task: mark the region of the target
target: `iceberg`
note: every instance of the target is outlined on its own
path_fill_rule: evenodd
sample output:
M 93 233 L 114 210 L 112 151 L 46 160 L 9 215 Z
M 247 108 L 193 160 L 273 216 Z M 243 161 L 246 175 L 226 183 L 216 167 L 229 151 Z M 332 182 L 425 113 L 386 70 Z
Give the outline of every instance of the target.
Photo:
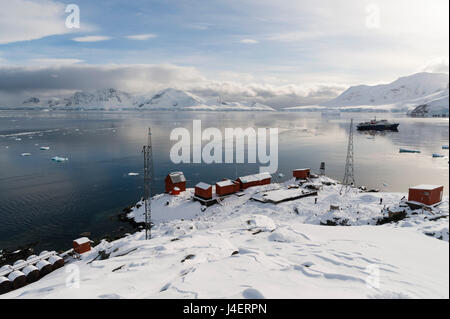
M 21 156 L 29 156 L 32 154 L 30 153 L 22 153 Z
M 138 173 L 134 172 L 130 172 L 129 171 L 128 176 L 137 176 L 140 174 Z
M 68 158 L 61 157 L 57 156 L 55 156 L 51 158 L 52 161 L 61 162 L 68 161 Z
M 42 146 L 41 148 L 40 146 L 40 150 L 48 150 L 51 148 L 47 146 Z

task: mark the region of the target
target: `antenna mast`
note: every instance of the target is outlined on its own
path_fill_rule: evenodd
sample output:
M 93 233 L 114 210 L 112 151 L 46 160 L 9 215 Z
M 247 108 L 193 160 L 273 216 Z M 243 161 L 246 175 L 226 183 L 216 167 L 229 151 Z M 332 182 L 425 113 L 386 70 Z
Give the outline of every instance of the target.
M 345 173 L 340 193 L 342 194 L 342 192 L 347 190 L 348 186 L 350 186 L 355 185 L 354 170 L 354 165 L 353 138 L 353 119 L 351 119 L 349 131 L 349 138 L 348 142 L 347 155 L 345 169 Z
M 148 141 L 147 145 L 144 145 L 142 151 L 144 155 L 144 190 L 145 212 L 145 236 L 146 240 L 151 238 L 151 184 L 153 177 L 153 163 L 152 150 L 151 129 L 149 126 L 148 135 Z

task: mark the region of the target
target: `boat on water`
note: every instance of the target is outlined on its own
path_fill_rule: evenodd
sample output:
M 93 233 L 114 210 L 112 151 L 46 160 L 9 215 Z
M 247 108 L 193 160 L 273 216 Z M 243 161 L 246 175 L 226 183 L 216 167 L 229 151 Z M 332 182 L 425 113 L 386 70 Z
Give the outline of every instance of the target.
M 375 119 L 368 122 L 363 122 L 358 124 L 357 126 L 357 130 L 362 131 L 372 130 L 375 131 L 385 131 L 383 130 L 397 131 L 399 124 L 400 123 L 391 123 L 386 120 L 377 120 Z

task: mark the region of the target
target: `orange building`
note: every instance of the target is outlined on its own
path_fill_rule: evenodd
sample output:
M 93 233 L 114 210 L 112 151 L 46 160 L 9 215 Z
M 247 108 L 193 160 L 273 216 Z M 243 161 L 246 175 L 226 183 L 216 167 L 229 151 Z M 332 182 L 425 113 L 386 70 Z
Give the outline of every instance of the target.
M 441 185 L 420 185 L 409 188 L 408 201 L 418 202 L 430 206 L 438 203 L 442 201 L 444 187 Z
M 199 197 L 203 199 L 211 199 L 212 197 L 212 187 L 211 185 L 206 183 L 200 182 L 195 187 L 195 196 Z
M 228 179 L 224 180 L 216 183 L 216 194 L 219 196 L 224 196 L 238 192 L 239 192 L 240 188 L 239 183 Z
M 175 187 L 178 187 L 181 192 L 186 190 L 186 179 L 183 173 L 184 172 L 171 172 L 173 173 L 169 173 L 165 179 L 165 192 L 167 193 L 171 193 Z
M 261 174 L 257 174 L 240 177 L 237 180 L 238 184 L 239 182 L 240 188 L 241 190 L 248 189 L 246 188 L 257 186 L 266 185 L 271 183 L 271 175 L 268 173 L 259 173 Z
M 306 179 L 310 177 L 310 169 L 308 168 L 304 168 L 302 169 L 297 169 L 293 171 L 293 177 L 297 179 Z
M 82 254 L 86 252 L 91 250 L 91 247 L 89 238 L 85 237 L 81 237 L 73 241 L 73 247 L 74 251 L 78 253 L 78 254 Z

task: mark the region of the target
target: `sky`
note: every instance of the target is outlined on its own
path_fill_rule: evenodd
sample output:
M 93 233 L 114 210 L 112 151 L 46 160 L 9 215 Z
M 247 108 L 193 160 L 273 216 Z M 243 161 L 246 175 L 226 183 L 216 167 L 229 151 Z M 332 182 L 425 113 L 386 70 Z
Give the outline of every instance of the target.
M 22 97 L 34 94 L 56 95 L 81 90 L 89 90 L 113 87 L 131 92 L 153 92 L 168 87 L 184 89 L 203 96 L 221 96 L 227 99 L 257 99 L 261 102 L 286 106 L 313 104 L 333 98 L 351 85 L 389 83 L 400 77 L 423 71 L 449 73 L 449 4 L 448 0 L 255 0 L 88 0 L 68 1 L 46 0 L 0 0 L 0 98 Z M 79 10 L 79 26 L 75 24 L 73 5 Z

